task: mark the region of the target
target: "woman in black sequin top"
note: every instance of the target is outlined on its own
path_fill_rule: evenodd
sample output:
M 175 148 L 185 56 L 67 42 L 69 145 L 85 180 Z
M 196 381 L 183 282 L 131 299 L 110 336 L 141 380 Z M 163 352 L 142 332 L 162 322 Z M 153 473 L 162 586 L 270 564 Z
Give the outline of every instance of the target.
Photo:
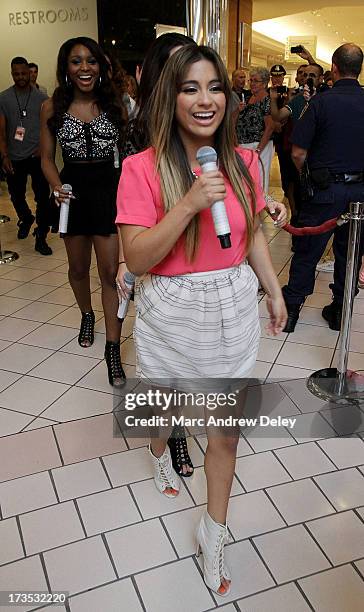
M 69 262 L 69 280 L 82 315 L 78 343 L 86 348 L 93 344 L 95 317 L 91 307 L 90 273 L 92 246 L 94 246 L 101 285 L 101 295 L 105 319 L 106 335 L 105 357 L 107 362 L 109 381 L 113 386 L 122 386 L 125 382 L 125 375 L 121 364 L 120 349 L 121 321 L 117 318 L 118 298 L 115 281 L 119 263 L 119 243 L 115 224 L 116 210 L 116 194 L 119 176 L 119 151 L 122 144 L 127 115 L 124 107 L 108 75 L 109 66 L 102 50 L 96 42 L 86 37 L 79 37 L 65 42 L 59 51 L 57 70 L 58 85 L 52 97 L 43 104 L 41 119 L 41 135 L 42 169 L 51 186 L 56 204 L 60 206 L 69 196 L 69 192 L 61 186 L 67 184 L 72 186 L 67 232 L 63 234 Z M 64 167 L 59 174 L 55 161 L 57 139 L 62 150 Z

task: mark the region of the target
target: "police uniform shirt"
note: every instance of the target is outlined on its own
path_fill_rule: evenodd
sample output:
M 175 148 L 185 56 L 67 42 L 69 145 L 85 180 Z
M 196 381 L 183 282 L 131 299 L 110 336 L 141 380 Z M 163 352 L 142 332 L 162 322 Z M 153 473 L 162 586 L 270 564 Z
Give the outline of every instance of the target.
M 364 155 L 363 151 L 364 139 L 364 92 L 356 79 L 339 79 L 331 89 L 313 97 L 307 109 L 299 120 L 295 124 L 291 139 L 293 144 L 308 151 L 308 164 L 311 169 L 326 168 L 335 173 L 364 171 Z

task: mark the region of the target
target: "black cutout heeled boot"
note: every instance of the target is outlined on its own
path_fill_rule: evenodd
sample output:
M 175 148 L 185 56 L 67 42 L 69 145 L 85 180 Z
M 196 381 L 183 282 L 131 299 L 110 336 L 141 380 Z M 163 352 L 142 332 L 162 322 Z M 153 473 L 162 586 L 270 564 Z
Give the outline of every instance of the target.
M 108 378 L 110 385 L 117 387 L 121 387 L 125 385 L 126 381 L 126 376 L 121 363 L 120 346 L 120 342 L 106 341 L 105 350 L 104 354 L 107 366 L 108 372 Z

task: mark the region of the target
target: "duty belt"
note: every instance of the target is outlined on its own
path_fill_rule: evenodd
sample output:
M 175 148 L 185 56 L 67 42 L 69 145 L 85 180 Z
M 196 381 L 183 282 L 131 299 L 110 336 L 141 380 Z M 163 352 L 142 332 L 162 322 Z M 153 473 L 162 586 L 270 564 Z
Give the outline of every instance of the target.
M 331 178 L 331 182 L 338 183 L 364 183 L 364 172 L 353 172 L 351 173 L 330 173 Z

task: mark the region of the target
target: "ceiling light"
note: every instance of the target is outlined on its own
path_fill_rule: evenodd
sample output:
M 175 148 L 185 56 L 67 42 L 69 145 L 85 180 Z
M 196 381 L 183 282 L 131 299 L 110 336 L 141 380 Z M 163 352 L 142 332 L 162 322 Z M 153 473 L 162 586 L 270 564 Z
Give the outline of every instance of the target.
M 114 38 L 111 42 L 113 46 L 116 44 L 116 40 Z

